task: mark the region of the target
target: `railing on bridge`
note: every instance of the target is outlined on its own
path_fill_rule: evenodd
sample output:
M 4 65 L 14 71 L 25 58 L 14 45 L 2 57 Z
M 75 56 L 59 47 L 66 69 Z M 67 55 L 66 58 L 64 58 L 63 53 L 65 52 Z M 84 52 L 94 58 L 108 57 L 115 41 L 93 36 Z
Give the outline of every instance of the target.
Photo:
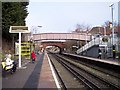
M 91 35 L 87 35 L 86 37 L 86 34 L 76 33 L 42 33 L 40 34 L 33 34 L 33 40 L 37 41 L 38 40 L 88 40 L 89 41 L 91 37 Z M 25 36 L 26 40 L 28 40 L 29 41 L 31 37 L 30 35 L 26 36 L 28 35 Z

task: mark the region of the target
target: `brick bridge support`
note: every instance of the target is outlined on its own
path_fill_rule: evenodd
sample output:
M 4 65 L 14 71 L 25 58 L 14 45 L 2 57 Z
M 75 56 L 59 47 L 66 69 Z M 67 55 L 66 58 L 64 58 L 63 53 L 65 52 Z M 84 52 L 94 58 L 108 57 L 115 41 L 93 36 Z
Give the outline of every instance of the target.
M 55 46 L 60 48 L 60 54 L 63 50 L 63 48 L 65 43 L 63 42 L 42 42 L 41 45 L 43 47 L 40 47 L 40 50 L 44 49 L 48 46 Z

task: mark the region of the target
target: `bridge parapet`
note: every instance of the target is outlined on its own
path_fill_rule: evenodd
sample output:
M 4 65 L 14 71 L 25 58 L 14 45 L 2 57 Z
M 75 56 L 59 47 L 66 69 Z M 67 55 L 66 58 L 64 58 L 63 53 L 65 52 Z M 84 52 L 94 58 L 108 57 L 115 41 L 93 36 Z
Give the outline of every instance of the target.
M 37 41 L 40 40 L 73 40 L 71 39 L 76 40 L 88 40 L 89 42 L 91 35 L 84 34 L 78 33 L 42 33 L 40 34 L 33 34 L 33 40 Z M 28 42 L 30 39 L 30 35 L 27 36 L 27 34 L 25 38 L 27 39 Z

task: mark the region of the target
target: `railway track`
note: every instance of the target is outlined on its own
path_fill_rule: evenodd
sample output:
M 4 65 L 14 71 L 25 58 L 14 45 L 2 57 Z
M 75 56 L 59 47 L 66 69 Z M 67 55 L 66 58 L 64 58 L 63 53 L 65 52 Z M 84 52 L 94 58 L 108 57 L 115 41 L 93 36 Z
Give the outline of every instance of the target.
M 107 75 L 109 75 L 117 78 L 120 79 L 120 71 L 119 73 L 120 70 L 118 71 L 112 69 L 112 70 L 106 66 L 103 66 L 99 64 L 99 65 L 95 63 L 90 63 L 83 60 L 77 59 L 79 58 L 72 57 L 72 58 L 68 56 L 64 55 L 62 56 L 65 57 L 69 59 L 78 63 L 80 63 L 86 66 L 94 69 L 104 73 Z
M 70 73 L 70 72 L 63 67 L 53 56 L 54 55 L 49 54 L 50 60 L 53 66 L 56 73 L 56 75 L 58 78 L 59 84 L 62 89 L 63 90 L 67 90 L 68 88 L 72 89 L 72 88 L 76 89 L 74 88 L 78 88 L 82 90 L 87 90 L 86 86 L 85 88 L 84 85 L 84 84 L 80 82 L 75 78 L 77 77 L 75 77 L 71 74 Z
M 112 82 L 111 81 L 112 79 L 114 80 L 116 80 L 112 78 L 111 80 L 110 81 L 106 79 L 103 78 L 99 75 L 98 74 L 100 74 L 98 69 L 98 72 L 97 70 L 93 70 L 93 68 L 89 67 L 89 65 L 86 66 L 85 64 L 81 64 L 72 60 L 71 61 L 69 57 L 69 59 L 59 55 L 55 56 L 57 55 L 54 55 L 54 58 L 64 67 L 75 77 L 76 77 L 77 80 L 85 84 L 87 87 L 88 88 L 92 90 L 101 90 L 105 89 L 112 90 L 118 90 L 120 89 L 119 85 Z M 62 79 L 62 78 L 59 77 L 61 82 L 62 82 L 63 85 L 61 86 L 63 86 L 65 90 L 67 89 Z M 58 72 L 57 74 L 59 74 Z M 95 74 L 96 72 L 97 74 Z M 57 70 L 56 71 L 57 73 Z

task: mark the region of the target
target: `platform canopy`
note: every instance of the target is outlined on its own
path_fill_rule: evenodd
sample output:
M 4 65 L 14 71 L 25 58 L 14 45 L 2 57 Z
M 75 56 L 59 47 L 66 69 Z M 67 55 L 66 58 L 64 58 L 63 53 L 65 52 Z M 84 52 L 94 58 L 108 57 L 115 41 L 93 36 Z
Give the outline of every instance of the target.
M 30 31 L 29 31 L 27 26 L 10 26 L 9 32 L 12 33 L 20 33 L 18 32 L 25 33 L 30 33 Z

